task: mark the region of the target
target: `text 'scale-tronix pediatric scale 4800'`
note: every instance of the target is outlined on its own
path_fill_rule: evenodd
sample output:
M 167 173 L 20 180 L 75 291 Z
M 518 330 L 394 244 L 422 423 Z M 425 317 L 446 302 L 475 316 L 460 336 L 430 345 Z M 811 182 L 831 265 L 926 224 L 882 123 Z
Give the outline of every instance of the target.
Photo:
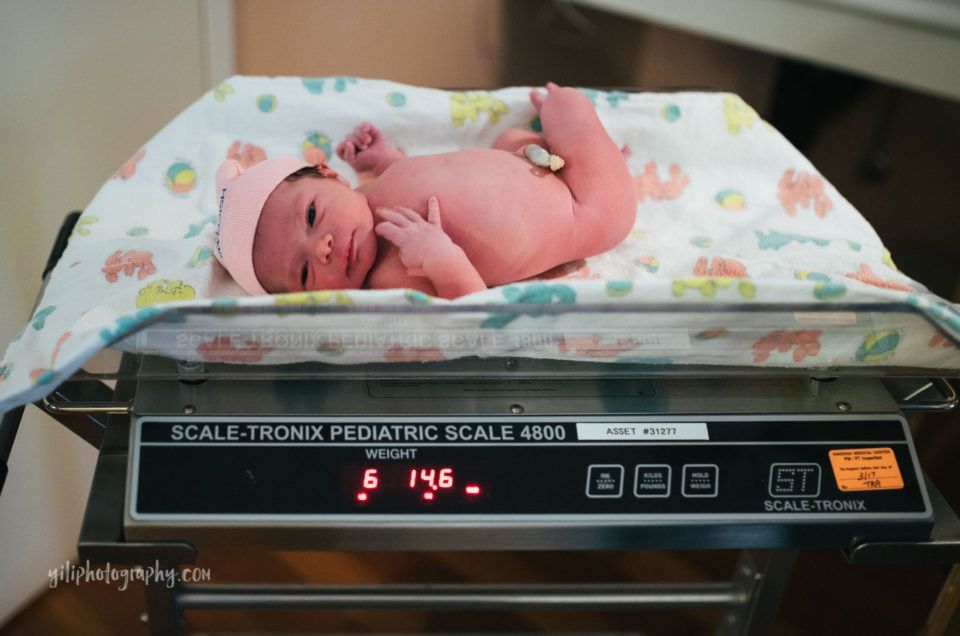
M 905 421 L 899 415 L 855 416 L 730 416 L 693 417 L 382 417 L 354 418 L 290 417 L 143 416 L 134 421 L 128 499 L 128 531 L 154 536 L 165 527 L 237 526 L 238 530 L 283 526 L 340 529 L 349 545 L 351 532 L 385 526 L 410 536 L 428 536 L 444 530 L 486 532 L 492 543 L 505 547 L 525 528 L 536 528 L 546 547 L 601 542 L 610 547 L 645 536 L 655 545 L 672 545 L 675 531 L 699 533 L 706 545 L 722 546 L 724 531 L 735 531 L 764 547 L 803 536 L 811 546 L 871 536 L 923 536 L 932 523 L 930 507 Z

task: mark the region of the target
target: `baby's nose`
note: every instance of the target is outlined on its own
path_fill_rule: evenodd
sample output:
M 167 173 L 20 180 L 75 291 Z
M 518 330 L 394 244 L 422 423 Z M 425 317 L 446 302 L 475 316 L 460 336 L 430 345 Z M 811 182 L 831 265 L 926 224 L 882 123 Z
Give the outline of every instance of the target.
M 321 237 L 315 244 L 315 253 L 317 257 L 323 264 L 327 264 L 330 260 L 330 255 L 333 248 L 333 238 L 332 234 L 328 233 Z

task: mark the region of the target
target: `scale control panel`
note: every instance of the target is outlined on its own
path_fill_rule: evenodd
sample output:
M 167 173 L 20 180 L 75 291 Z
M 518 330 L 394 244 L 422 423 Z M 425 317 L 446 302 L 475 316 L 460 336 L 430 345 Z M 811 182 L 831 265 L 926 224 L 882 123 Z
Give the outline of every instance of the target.
M 906 423 L 900 416 L 717 416 L 706 418 L 583 417 L 557 418 L 354 418 L 140 417 L 132 428 L 128 489 L 128 519 L 132 524 L 152 522 L 246 522 L 264 525 L 290 519 L 317 525 L 393 521 L 427 525 L 466 520 L 475 525 L 543 521 L 600 524 L 680 522 L 778 523 L 831 521 L 930 522 L 931 511 Z

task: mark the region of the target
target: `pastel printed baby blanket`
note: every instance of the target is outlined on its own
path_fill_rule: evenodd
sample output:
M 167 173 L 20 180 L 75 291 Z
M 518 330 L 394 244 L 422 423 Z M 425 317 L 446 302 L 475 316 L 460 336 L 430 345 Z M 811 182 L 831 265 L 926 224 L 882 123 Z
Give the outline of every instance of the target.
M 464 92 L 426 89 L 385 81 L 350 78 L 270 78 L 237 76 L 212 89 L 133 154 L 86 207 L 32 317 L 13 340 L 0 363 L 0 410 L 41 398 L 104 346 L 197 360 L 268 364 L 312 360 L 339 363 L 440 360 L 470 355 L 503 355 L 658 364 L 739 365 L 808 368 L 842 368 L 869 365 L 957 370 L 960 356 L 952 341 L 960 335 L 960 312 L 899 272 L 870 225 L 799 152 L 737 96 L 724 93 L 633 93 L 584 90 L 628 160 L 637 198 L 637 222 L 626 240 L 608 253 L 560 267 L 539 277 L 447 302 L 404 290 L 355 290 L 247 298 L 213 259 L 210 242 L 218 219 L 213 187 L 216 168 L 228 156 L 246 164 L 283 154 L 330 158 L 331 166 L 356 184 L 358 176 L 334 155 L 336 145 L 361 121 L 373 122 L 410 156 L 487 146 L 507 127 L 540 130 L 527 88 Z M 797 312 L 797 303 L 832 308 L 829 312 Z M 270 310 L 308 307 L 313 313 L 277 315 Z

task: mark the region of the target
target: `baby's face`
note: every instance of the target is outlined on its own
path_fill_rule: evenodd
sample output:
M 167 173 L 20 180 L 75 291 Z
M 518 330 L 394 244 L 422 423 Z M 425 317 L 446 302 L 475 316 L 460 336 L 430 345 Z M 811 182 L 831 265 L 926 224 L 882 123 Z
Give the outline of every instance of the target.
M 253 247 L 253 260 L 255 272 L 262 286 L 270 293 L 360 288 L 376 257 L 377 245 L 373 227 L 373 217 L 365 197 L 332 178 L 305 177 L 293 182 L 283 181 L 269 196 L 262 210 Z

